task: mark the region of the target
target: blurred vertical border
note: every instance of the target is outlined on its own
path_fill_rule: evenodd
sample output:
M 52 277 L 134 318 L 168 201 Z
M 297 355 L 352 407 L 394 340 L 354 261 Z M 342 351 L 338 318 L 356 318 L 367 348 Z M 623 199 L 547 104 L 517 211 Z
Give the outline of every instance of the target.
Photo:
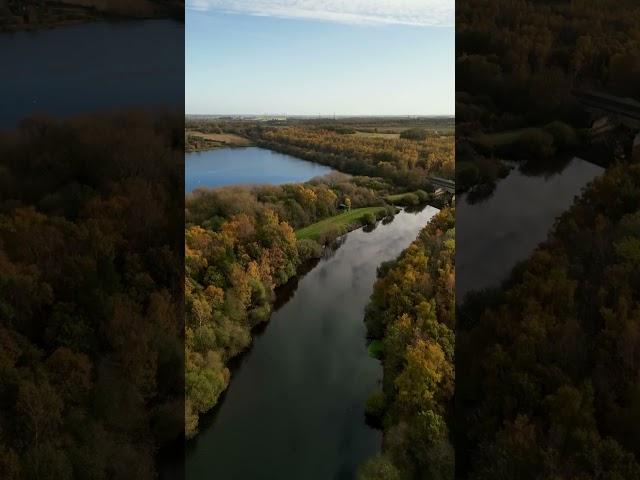
M 184 229 L 184 1 L 141 0 L 61 0 L 0 0 L 0 75 L 2 87 L 0 115 L 0 479 L 184 479 L 184 328 L 183 323 Z
M 593 479 L 640 479 L 640 316 L 640 3 L 629 0 L 467 0 L 456 1 L 456 185 L 458 189 L 456 228 L 458 303 L 457 307 L 455 419 L 456 479 Z M 525 228 L 545 208 L 554 213 L 544 220 L 546 234 L 539 238 L 534 228 Z M 553 195 L 543 188 L 518 189 L 535 178 L 538 186 L 556 180 Z M 509 273 L 486 283 L 488 273 L 502 269 Z M 513 226 L 501 221 L 502 210 L 509 210 Z M 576 172 L 595 171 L 585 181 Z M 515 247 L 520 248 L 519 259 L 507 254 Z M 479 269 L 489 261 L 498 268 Z M 477 230 L 462 239 L 473 225 Z M 532 243 L 523 251 L 518 244 Z

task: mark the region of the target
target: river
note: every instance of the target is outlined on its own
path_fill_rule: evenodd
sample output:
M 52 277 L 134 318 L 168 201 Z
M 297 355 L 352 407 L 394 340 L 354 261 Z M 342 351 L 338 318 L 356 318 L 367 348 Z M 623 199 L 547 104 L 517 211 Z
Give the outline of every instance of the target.
M 186 468 L 188 479 L 263 480 L 312 480 L 353 479 L 358 465 L 381 450 L 381 433 L 365 424 L 364 406 L 368 395 L 378 387 L 382 377 L 382 370 L 378 361 L 369 357 L 365 343 L 364 311 L 376 278 L 376 269 L 383 262 L 394 258 L 413 241 L 438 209 L 427 207 L 416 213 L 401 212 L 387 225 L 381 223 L 372 231 L 356 230 L 346 235 L 342 244 L 304 276 L 279 291 L 280 303 L 263 332 L 256 334 L 252 346 L 233 369 L 229 388 L 216 410 L 201 420 L 201 433 L 187 445 Z
M 498 286 L 504 281 L 517 263 L 528 258 L 538 244 L 545 240 L 557 217 L 569 208 L 585 186 L 603 172 L 603 168 L 578 158 L 573 158 L 556 166 L 553 171 L 524 172 L 515 167 L 506 178 L 499 181 L 493 194 L 485 200 L 471 203 L 467 194 L 458 197 L 456 212 L 456 243 L 459 247 L 456 251 L 456 298 L 461 302 L 469 291 Z
M 248 184 L 276 184 L 305 182 L 314 177 L 325 175 L 333 170 L 329 167 L 304 160 L 288 155 L 257 147 L 247 147 L 243 148 L 223 148 L 185 154 L 185 192 L 190 192 L 197 188 L 202 187 L 213 188 L 227 185 Z

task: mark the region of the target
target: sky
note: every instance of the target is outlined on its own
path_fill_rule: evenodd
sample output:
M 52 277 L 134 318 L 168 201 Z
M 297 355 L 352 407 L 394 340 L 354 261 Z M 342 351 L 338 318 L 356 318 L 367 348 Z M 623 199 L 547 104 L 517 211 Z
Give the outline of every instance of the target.
M 454 115 L 454 0 L 187 0 L 185 76 L 185 108 L 187 114 L 258 115 L 268 114 L 299 115 Z

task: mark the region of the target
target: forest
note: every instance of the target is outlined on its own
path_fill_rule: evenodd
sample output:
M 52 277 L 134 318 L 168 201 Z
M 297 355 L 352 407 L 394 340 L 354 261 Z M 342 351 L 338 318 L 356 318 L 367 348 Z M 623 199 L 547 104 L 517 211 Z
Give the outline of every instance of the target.
M 517 267 L 502 289 L 477 293 L 458 309 L 458 327 L 456 339 L 456 465 L 458 478 L 481 479 L 523 479 L 556 478 L 633 480 L 640 478 L 640 287 L 640 164 L 621 165 L 610 168 L 590 185 L 572 207 L 559 218 L 547 241 L 526 261 Z
M 372 393 L 367 402 L 367 415 L 381 426 L 384 432 L 383 453 L 361 466 L 358 478 L 362 480 L 452 479 L 454 475 L 454 450 L 450 435 L 454 386 L 455 304 L 455 208 L 448 208 L 440 211 L 421 232 L 418 237 L 397 259 L 381 265 L 365 318 L 371 346 L 383 363 L 383 390 Z
M 158 451 L 183 436 L 184 390 L 182 234 L 183 212 L 175 208 L 183 199 L 183 118 L 181 114 L 160 114 L 132 111 L 59 120 L 37 117 L 24 120 L 16 130 L 0 134 L 0 372 L 0 479 L 156 479 Z
M 574 95 L 576 89 L 600 91 L 623 97 L 640 97 L 640 4 L 631 0 L 613 1 L 575 0 L 570 1 L 482 0 L 474 2 L 461 3 L 456 10 L 456 131 L 458 146 L 456 175 L 458 189 L 467 190 L 477 185 L 492 185 L 501 175 L 500 159 L 519 160 L 544 159 L 574 151 L 578 145 L 593 151 L 591 140 L 581 132 L 591 126 L 591 120 Z
M 186 437 L 193 437 L 197 432 L 199 415 L 214 407 L 221 393 L 227 388 L 230 377 L 228 362 L 247 348 L 251 341 L 251 331 L 257 324 L 268 320 L 275 295 L 275 288 L 282 285 L 295 275 L 304 263 L 320 257 L 324 246 L 346 231 L 338 228 L 326 231 L 316 238 L 296 238 L 296 230 L 318 221 L 338 214 L 340 204 L 348 204 L 350 209 L 378 205 L 382 216 L 394 215 L 395 207 L 385 204 L 383 197 L 393 191 L 393 186 L 380 178 L 352 177 L 342 174 L 333 174 L 304 184 L 268 185 L 249 187 L 228 187 L 210 190 L 198 190 L 186 198 L 185 257 L 186 349 Z M 350 228 L 362 225 L 356 221 Z

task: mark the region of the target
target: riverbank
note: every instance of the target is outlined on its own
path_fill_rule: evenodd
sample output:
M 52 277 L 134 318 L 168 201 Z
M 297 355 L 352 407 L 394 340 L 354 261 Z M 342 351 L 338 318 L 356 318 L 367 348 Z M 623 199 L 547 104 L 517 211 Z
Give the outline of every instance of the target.
M 273 266 L 250 264 L 246 274 L 249 278 L 240 278 L 244 275 L 237 270 L 231 280 L 234 294 L 244 295 L 246 300 L 236 299 L 232 301 L 248 302 L 250 297 L 257 295 L 261 298 L 256 308 L 251 309 L 247 306 L 247 321 L 242 329 L 236 330 L 229 325 L 216 327 L 218 331 L 227 330 L 233 345 L 229 345 L 229 350 L 223 355 L 213 350 L 204 363 L 217 374 L 193 374 L 193 367 L 187 367 L 187 392 L 193 392 L 204 384 L 208 392 L 201 391 L 187 395 L 189 405 L 186 423 L 186 437 L 193 438 L 198 432 L 198 413 L 208 412 L 216 406 L 219 398 L 227 389 L 231 380 L 230 363 L 250 349 L 253 342 L 254 330 L 269 322 L 276 300 L 275 289 L 297 280 L 309 271 L 309 265 L 323 257 L 327 248 L 334 249 L 339 247 L 336 239 L 364 226 L 375 227 L 379 219 L 396 214 L 395 207 L 387 206 L 359 208 L 322 220 L 297 231 L 295 238 L 290 226 L 284 222 L 271 224 L 269 228 L 270 241 L 286 243 L 280 250 L 290 249 L 287 270 L 275 271 L 266 278 L 256 269 L 273 270 Z M 197 244 L 202 248 L 207 240 L 229 242 L 223 237 L 218 239 L 199 228 L 191 228 L 186 235 L 187 250 L 187 303 L 201 323 L 200 327 L 187 336 L 198 342 L 209 342 L 204 337 L 217 333 L 210 329 L 201 330 L 203 321 L 213 314 L 214 305 L 224 306 L 226 296 L 223 290 L 212 286 L 207 287 L 203 300 L 195 300 L 193 296 L 196 287 L 190 278 L 196 277 L 189 266 L 203 260 L 197 260 L 192 245 Z M 192 352 L 189 362 L 197 364 L 206 360 Z M 235 222 L 231 229 L 243 229 L 249 227 Z M 235 291 L 242 288 L 246 289 L 245 293 Z M 209 309 L 209 313 L 202 312 L 202 308 Z M 198 400 L 203 394 L 207 399 Z M 280 232 L 274 233 L 273 228 L 277 228 Z M 305 241 L 313 243 L 311 247 Z M 290 251 L 295 248 L 295 254 Z
M 252 328 L 269 319 L 275 297 L 274 291 L 298 273 L 307 260 L 320 257 L 326 251 L 314 240 L 297 240 L 295 231 L 323 220 L 340 215 L 339 204 L 350 204 L 355 209 L 384 204 L 382 197 L 392 192 L 392 186 L 383 180 L 334 174 L 305 183 L 289 183 L 280 185 L 236 186 L 214 189 L 200 189 L 186 197 L 185 224 L 185 260 L 186 352 L 187 437 L 196 435 L 199 415 L 214 407 L 221 393 L 226 390 L 230 376 L 228 363 L 252 343 Z M 250 155 L 252 147 L 235 151 Z M 210 161 L 206 171 L 212 171 Z M 188 168 L 193 165 L 189 159 Z
M 465 227 L 458 230 L 458 241 L 466 247 L 460 250 L 457 257 L 457 297 L 460 303 L 470 291 L 499 287 L 516 265 L 527 258 L 540 242 L 544 241 L 557 218 L 573 204 L 574 200 L 590 182 L 603 173 L 602 168 L 577 158 L 562 161 L 560 169 L 553 171 L 530 172 L 517 166 L 513 168 L 508 176 L 500 181 L 490 195 L 480 200 L 471 193 L 460 195 L 457 200 L 457 222 Z
M 213 478 L 266 478 L 269 472 L 277 471 L 280 480 L 324 480 L 337 477 L 356 478 L 357 466 L 381 450 L 381 433 L 365 422 L 364 407 L 368 394 L 380 383 L 382 371 L 379 362 L 369 356 L 366 347 L 366 333 L 362 313 L 371 293 L 378 267 L 386 261 L 394 259 L 416 236 L 437 211 L 427 207 L 419 212 L 400 212 L 391 223 L 379 223 L 374 230 L 358 229 L 341 238 L 339 247 L 330 250 L 302 276 L 293 279 L 280 290 L 269 323 L 252 332 L 253 344 L 234 365 L 232 382 L 215 410 L 204 418 L 199 435 L 187 444 L 187 468 L 190 480 Z M 252 451 L 252 462 L 246 462 L 246 451 Z
M 382 472 L 386 472 L 385 478 L 453 478 L 454 464 L 454 452 L 450 437 L 451 416 L 454 384 L 455 304 L 455 209 L 444 209 L 431 219 L 408 248 L 401 253 L 398 258 L 384 264 L 378 270 L 379 275 L 366 310 L 365 321 L 375 356 L 382 359 L 383 373 L 382 389 L 371 392 L 366 404 L 366 411 L 373 424 L 380 425 L 384 433 L 383 452 L 361 466 L 358 480 L 379 480 Z

